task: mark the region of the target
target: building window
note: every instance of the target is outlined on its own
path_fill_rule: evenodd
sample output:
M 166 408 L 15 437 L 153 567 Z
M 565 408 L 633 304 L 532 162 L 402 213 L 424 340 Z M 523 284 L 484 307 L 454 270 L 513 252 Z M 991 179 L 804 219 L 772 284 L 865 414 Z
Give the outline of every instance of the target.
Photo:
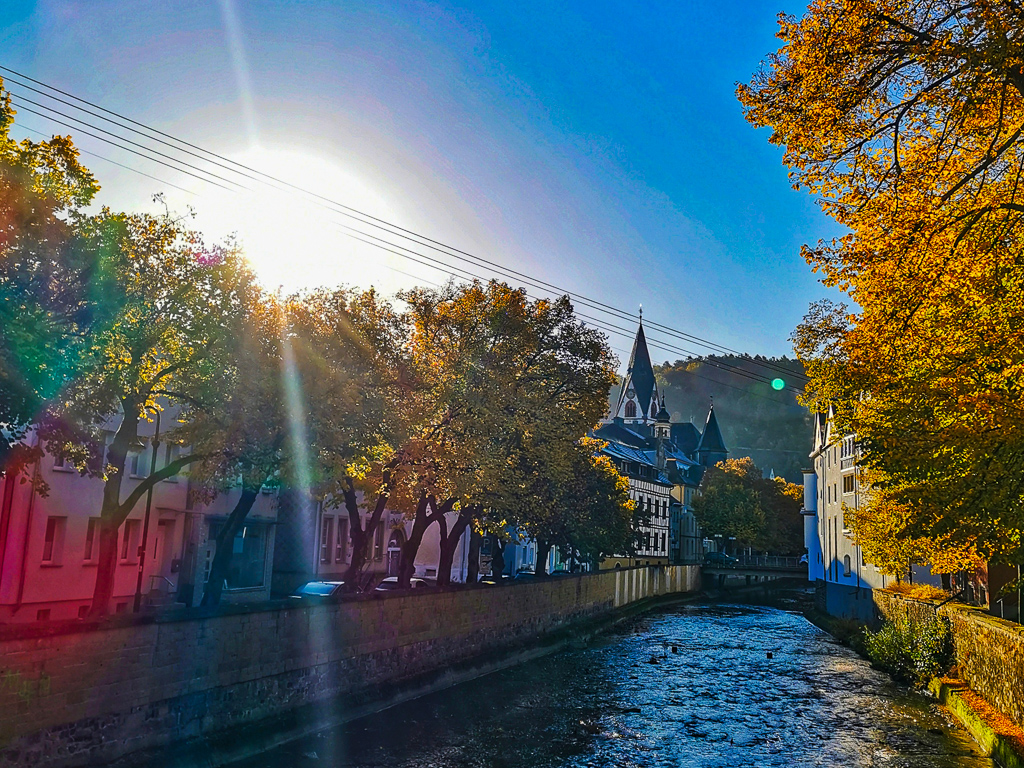
M 180 456 L 181 446 L 169 443 L 165 447 L 165 453 L 163 466 L 165 467 L 177 460 Z M 176 474 L 165 479 L 165 482 L 177 483 L 180 477 Z
M 130 477 L 135 478 L 141 477 L 141 474 L 143 466 L 143 454 L 138 452 L 133 452 L 128 454 L 126 461 L 126 468 Z
M 636 405 L 634 401 L 631 400 L 626 402 L 624 414 L 626 418 L 636 418 Z
M 855 479 L 853 475 L 851 474 L 843 477 L 843 493 L 846 494 L 853 493 L 854 489 L 854 483 Z
M 139 538 L 140 524 L 138 520 L 130 519 L 125 521 L 120 553 L 120 561 L 127 563 L 132 563 L 137 562 L 137 553 L 139 542 Z
M 374 532 L 373 547 L 373 559 L 380 562 L 383 558 L 384 550 L 384 524 L 382 520 L 378 525 Z
M 45 531 L 42 558 L 42 563 L 50 565 L 60 565 L 64 539 L 64 533 L 66 525 L 66 518 L 50 516 L 47 520 Z
M 340 516 L 338 520 L 336 546 L 335 561 L 339 563 L 346 562 L 348 553 L 348 521 Z
M 849 555 L 845 555 L 843 560 L 844 564 L 844 576 L 848 577 L 852 574 L 851 567 L 851 559 Z
M 85 540 L 84 561 L 93 561 L 98 559 L 98 552 L 99 548 L 98 535 L 100 528 L 100 518 L 96 517 L 89 517 Z
M 666 551 L 666 536 L 665 532 L 662 532 L 661 537 L 661 549 L 663 553 Z
M 330 563 L 333 546 L 333 528 L 334 518 L 329 516 L 324 516 L 322 520 L 320 550 L 320 563 Z
M 55 456 L 53 463 L 53 470 L 60 472 L 70 472 L 74 471 L 74 468 L 67 457 L 59 457 Z
M 236 535 L 232 543 L 232 558 L 228 575 L 225 581 L 225 589 L 241 589 L 263 587 L 265 579 L 267 525 L 262 523 L 246 524 Z M 220 521 L 210 521 L 209 538 L 215 540 L 224 523 Z

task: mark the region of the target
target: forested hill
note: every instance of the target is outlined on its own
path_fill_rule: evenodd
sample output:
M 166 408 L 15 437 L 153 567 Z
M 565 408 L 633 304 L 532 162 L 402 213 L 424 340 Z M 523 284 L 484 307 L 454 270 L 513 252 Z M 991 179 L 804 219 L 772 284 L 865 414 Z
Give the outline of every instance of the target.
M 777 358 L 734 356 L 713 356 L 703 360 L 680 360 L 654 367 L 659 386 L 664 388 L 667 408 L 674 422 L 691 420 L 702 431 L 712 395 L 720 426 L 732 459 L 749 455 L 767 476 L 771 470 L 792 482 L 802 483 L 801 469 L 808 465 L 812 441 L 812 422 L 810 412 L 796 402 L 796 395 L 789 387 L 801 388 L 803 368 L 799 362 L 785 357 Z M 760 379 L 777 377 L 784 380 L 788 388 L 781 391 L 773 390 L 771 384 Z M 777 368 L 791 371 L 798 375 L 788 376 Z M 617 387 L 612 394 L 613 402 L 618 394 Z

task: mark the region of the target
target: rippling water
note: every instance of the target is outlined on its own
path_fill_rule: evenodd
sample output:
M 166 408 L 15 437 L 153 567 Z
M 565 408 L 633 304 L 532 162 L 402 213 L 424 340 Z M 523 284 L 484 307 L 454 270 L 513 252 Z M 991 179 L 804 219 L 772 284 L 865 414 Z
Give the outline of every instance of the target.
M 733 605 L 691 605 L 644 617 L 584 649 L 569 651 L 507 670 L 286 746 L 245 763 L 248 767 L 309 768 L 316 766 L 431 768 L 629 767 L 718 768 L 785 766 L 987 768 L 994 763 L 980 756 L 967 733 L 953 726 L 934 702 L 901 688 L 796 614 L 769 608 Z

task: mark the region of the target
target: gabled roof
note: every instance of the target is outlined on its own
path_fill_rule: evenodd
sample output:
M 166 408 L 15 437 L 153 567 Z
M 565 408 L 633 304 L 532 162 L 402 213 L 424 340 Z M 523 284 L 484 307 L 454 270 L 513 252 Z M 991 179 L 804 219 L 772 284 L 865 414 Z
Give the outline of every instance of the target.
M 671 425 L 670 434 L 670 438 L 677 448 L 688 454 L 695 452 L 699 443 L 701 438 L 701 434 L 697 428 L 690 422 L 676 423 Z
M 714 410 L 713 404 L 709 411 L 706 423 L 697 450 L 701 452 L 728 453 L 728 450 L 725 445 Z

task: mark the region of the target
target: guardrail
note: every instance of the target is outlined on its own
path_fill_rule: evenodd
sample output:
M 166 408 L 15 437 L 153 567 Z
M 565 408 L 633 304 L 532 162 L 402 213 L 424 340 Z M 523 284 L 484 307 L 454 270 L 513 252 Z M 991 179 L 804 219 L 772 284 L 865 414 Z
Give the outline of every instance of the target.
M 766 569 L 781 569 L 794 570 L 806 567 L 807 563 L 801 563 L 798 556 L 763 556 L 743 556 L 723 562 L 705 559 L 703 565 L 713 568 L 728 569 L 732 568 L 739 569 L 761 568 Z

